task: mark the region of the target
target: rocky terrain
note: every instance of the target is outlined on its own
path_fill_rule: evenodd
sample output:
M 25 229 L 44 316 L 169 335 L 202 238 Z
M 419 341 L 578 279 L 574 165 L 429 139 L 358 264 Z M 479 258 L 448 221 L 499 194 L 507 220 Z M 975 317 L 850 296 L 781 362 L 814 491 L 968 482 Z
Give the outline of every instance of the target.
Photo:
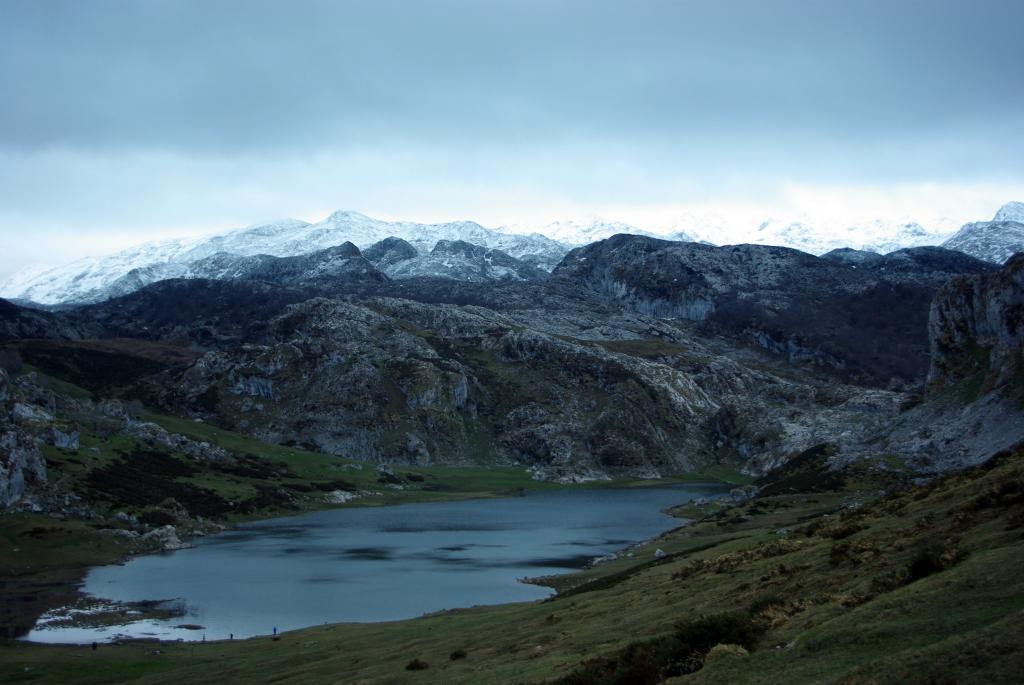
M 1024 202 L 1010 202 L 1000 208 L 992 220 L 966 224 L 955 234 L 943 243 L 943 247 L 953 250 L 957 250 L 981 259 L 997 264 L 1002 264 L 1014 254 L 1024 250 Z
M 957 275 L 990 273 L 998 270 L 998 266 L 955 250 L 938 247 L 918 247 L 897 250 L 885 254 L 847 249 L 834 250 L 821 256 L 827 259 L 868 271 L 889 282 L 926 284 L 938 288 Z
M 1014 279 L 986 262 L 943 248 L 911 248 L 882 256 L 843 250 L 819 258 L 792 249 L 751 245 L 725 247 L 620 235 L 571 251 L 551 275 L 500 251 L 457 241 L 438 241 L 427 254 L 409 242 L 390 237 L 362 251 L 351 242 L 290 258 L 218 252 L 192 263 L 189 278 L 160 281 L 106 302 L 59 312 L 31 311 L 6 302 L 3 312 L 7 349 L 35 369 L 104 397 L 138 400 L 154 410 L 218 425 L 271 444 L 287 445 L 372 463 L 514 465 L 530 468 L 537 478 L 572 481 L 623 475 L 657 477 L 724 465 L 752 474 L 765 472 L 824 442 L 852 458 L 884 449 L 935 467 L 934 439 L 878 438 L 886 430 L 909 431 L 938 405 L 930 399 L 914 409 L 908 391 L 922 392 L 930 362 L 932 394 L 965 358 L 1009 359 L 1014 348 L 1007 324 L 999 335 L 1011 342 L 992 347 L 990 330 L 1018 296 L 1001 294 Z M 1004 385 L 1005 374 L 978 387 L 979 398 Z
M 821 258 L 787 248 L 752 245 L 718 247 L 622 235 L 572 251 L 553 273 L 553 279 L 582 284 L 599 295 L 616 299 L 629 309 L 650 316 L 698 321 L 705 331 L 717 331 L 783 355 L 795 362 L 808 362 L 829 367 L 847 381 L 905 389 L 919 380 L 927 368 L 927 321 L 929 304 L 937 288 L 955 273 L 985 273 L 992 268 L 976 259 L 938 248 L 915 248 L 875 259 L 858 252 L 852 262 L 847 253 Z
M 908 404 L 907 410 L 881 432 L 836 461 L 847 464 L 854 456 L 868 457 L 882 453 L 903 456 L 916 470 L 933 473 L 957 470 L 983 462 L 995 454 L 1024 442 L 1024 309 L 1024 254 L 1015 255 L 998 273 L 955 277 L 939 290 L 932 305 L 929 326 L 931 357 L 926 394 Z
M 487 248 L 460 240 L 456 241 L 444 240 L 438 241 L 428 253 L 422 254 L 410 243 L 399 238 L 390 237 L 365 249 L 364 256 L 389 277 L 397 279 L 422 277 L 443 278 L 467 282 L 479 282 L 509 280 L 544 280 L 549 273 L 527 261 L 517 259 L 497 249 Z

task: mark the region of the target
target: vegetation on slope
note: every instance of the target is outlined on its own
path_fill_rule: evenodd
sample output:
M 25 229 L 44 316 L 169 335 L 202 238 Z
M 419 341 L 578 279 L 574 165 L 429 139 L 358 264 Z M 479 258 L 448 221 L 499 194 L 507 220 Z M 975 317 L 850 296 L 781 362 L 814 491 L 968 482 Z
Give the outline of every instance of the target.
M 317 627 L 272 638 L 193 645 L 132 643 L 91 650 L 77 647 L 16 644 L 0 648 L 0 676 L 5 682 L 180 683 L 215 678 L 218 682 L 509 683 L 656 683 L 982 683 L 1017 682 L 1024 669 L 1024 580 L 1018 571 L 1024 561 L 1024 453 L 1018 451 L 997 456 L 989 465 L 926 484 L 879 494 L 877 475 L 891 485 L 893 473 L 866 466 L 829 490 L 808 494 L 784 492 L 718 510 L 701 520 L 562 584 L 563 594 L 546 602 L 458 610 L 398 623 Z M 668 554 L 655 560 L 654 548 Z

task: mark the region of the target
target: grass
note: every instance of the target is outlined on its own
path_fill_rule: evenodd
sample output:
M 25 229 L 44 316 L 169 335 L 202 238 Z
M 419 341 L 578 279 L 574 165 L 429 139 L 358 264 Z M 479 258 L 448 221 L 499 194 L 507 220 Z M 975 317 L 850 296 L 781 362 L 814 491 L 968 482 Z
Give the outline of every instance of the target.
M 36 514 L 18 513 L 0 517 L 0 594 L 0 636 L 16 634 L 30 628 L 39 614 L 52 607 L 70 602 L 76 596 L 75 585 L 81 577 L 83 569 L 89 566 L 110 563 L 129 551 L 124 543 L 113 537 L 98 534 L 96 530 L 84 522 L 72 520 L 63 521 Z
M 101 647 L 98 652 L 71 646 L 10 645 L 0 648 L 0 682 L 177 683 L 210 680 L 228 683 L 539 683 L 576 674 L 595 656 L 614 663 L 672 635 L 681 624 L 736 611 L 750 616 L 764 634 L 751 642 L 749 656 L 722 648 L 723 657 L 703 662 L 704 641 L 689 663 L 695 672 L 672 678 L 672 683 L 1015 683 L 1024 669 L 1024 531 L 1024 456 L 1018 451 L 995 464 L 870 501 L 855 510 L 845 507 L 852 491 L 773 495 L 722 511 L 635 549 L 634 556 L 603 564 L 569 580 L 565 587 L 577 587 L 549 601 L 455 610 L 404 622 L 316 627 L 270 638 L 192 645 L 131 644 Z M 908 571 L 922 550 L 934 545 L 956 551 L 949 564 L 915 580 Z M 422 671 L 405 670 L 414 659 L 430 665 Z M 656 546 L 669 553 L 663 560 L 652 557 Z
M 210 521 L 233 522 L 342 506 L 369 506 L 503 496 L 566 487 L 638 486 L 661 483 L 623 480 L 568 486 L 535 480 L 525 468 L 485 466 L 392 466 L 392 475 L 381 474 L 375 465 L 289 446 L 270 444 L 202 422 L 147 412 L 141 417 L 175 433 L 228 450 L 232 460 L 194 459 L 156 444 L 149 444 L 118 431 L 121 421 L 91 414 L 67 417 L 80 428 L 80 448 L 72 450 L 43 446 L 49 477 L 49 495 L 83 503 L 92 509 L 93 524 L 70 521 L 54 527 L 52 518 L 29 517 L 30 525 L 17 516 L 0 516 L 0 595 L 5 601 L 3 625 L 11 627 L 10 634 L 26 629 L 42 611 L 74 597 L 74 587 L 89 566 L 115 562 L 126 554 L 144 550 L 110 536 L 109 529 L 131 527 L 117 516 L 124 514 L 157 525 L 173 523 L 182 531 L 210 528 Z M 42 381 L 68 394 L 86 397 L 86 390 L 39 374 Z M 358 491 L 361 497 L 343 505 L 330 502 L 329 493 L 334 490 Z M 24 535 L 33 528 L 45 529 L 45 535 Z

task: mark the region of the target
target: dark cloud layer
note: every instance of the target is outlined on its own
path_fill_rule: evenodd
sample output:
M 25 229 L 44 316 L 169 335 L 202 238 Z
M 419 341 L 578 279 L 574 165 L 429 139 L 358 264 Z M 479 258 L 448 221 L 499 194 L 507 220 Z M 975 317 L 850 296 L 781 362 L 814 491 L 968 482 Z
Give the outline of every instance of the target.
M 382 136 L 401 141 L 532 141 L 597 136 L 683 146 L 692 139 L 848 140 L 958 134 L 983 143 L 988 135 L 1021 133 L 1024 5 L 1019 0 L 970 2 L 927 1 L 875 2 L 590 2 L 384 1 L 360 2 L 130 2 L 6 2 L 0 11 L 0 50 L 7 103 L 0 111 L 0 145 L 19 148 L 149 146 L 202 151 L 303 150 L 361 144 Z

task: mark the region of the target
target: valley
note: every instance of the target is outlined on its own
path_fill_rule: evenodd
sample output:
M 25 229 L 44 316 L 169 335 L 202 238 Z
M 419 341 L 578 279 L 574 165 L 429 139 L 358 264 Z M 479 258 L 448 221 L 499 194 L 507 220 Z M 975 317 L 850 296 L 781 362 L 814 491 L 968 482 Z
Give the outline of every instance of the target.
M 237 0 L 0 0 L 0 608 L 0 685 L 1021 685 L 1024 680 L 1024 85 L 1024 2 L 1011 0 L 902 2 L 706 1 Z

